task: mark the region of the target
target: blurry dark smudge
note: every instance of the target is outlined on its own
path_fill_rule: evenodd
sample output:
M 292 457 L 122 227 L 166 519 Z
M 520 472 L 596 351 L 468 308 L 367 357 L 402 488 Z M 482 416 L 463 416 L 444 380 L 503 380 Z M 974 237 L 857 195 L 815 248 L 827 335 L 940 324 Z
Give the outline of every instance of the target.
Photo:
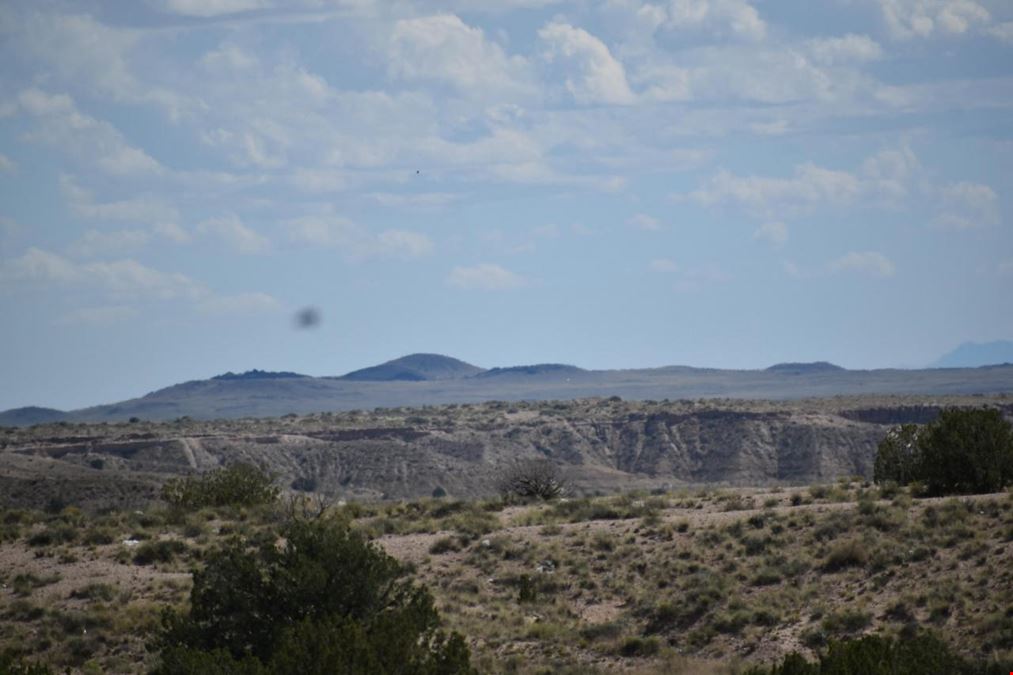
M 295 316 L 295 323 L 297 328 L 304 329 L 313 328 L 320 324 L 321 320 L 321 316 L 320 311 L 313 307 L 307 307 L 298 311 Z

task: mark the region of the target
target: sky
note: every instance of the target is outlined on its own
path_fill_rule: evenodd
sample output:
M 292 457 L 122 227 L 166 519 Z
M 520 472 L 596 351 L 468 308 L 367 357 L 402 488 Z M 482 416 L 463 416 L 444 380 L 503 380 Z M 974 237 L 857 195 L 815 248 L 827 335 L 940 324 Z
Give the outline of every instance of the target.
M 178 382 L 255 368 L 332 376 L 414 352 L 440 352 L 486 367 L 560 361 L 592 369 L 675 365 L 757 369 L 782 361 L 827 360 L 850 368 L 921 367 L 963 342 L 1013 338 L 1013 109 L 1013 6 L 1006 0 L 443 0 L 148 0 L 98 1 L 4 0 L 0 13 L 0 409 L 26 405 L 72 408 L 130 398 Z M 295 319 L 304 308 L 316 308 L 320 322 L 309 327 Z

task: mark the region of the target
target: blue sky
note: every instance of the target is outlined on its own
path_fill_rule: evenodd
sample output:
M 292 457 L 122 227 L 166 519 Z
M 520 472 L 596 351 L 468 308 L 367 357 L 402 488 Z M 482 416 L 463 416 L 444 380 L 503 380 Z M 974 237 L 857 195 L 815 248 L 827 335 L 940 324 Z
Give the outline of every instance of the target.
M 756 368 L 787 360 L 827 360 L 855 368 L 925 365 L 962 342 L 1013 338 L 1013 233 L 1010 226 L 1013 148 L 1013 5 L 985 0 L 830 0 L 820 3 L 760 0 L 445 0 L 162 0 L 107 2 L 33 0 L 0 4 L 0 335 L 0 408 L 32 404 L 74 407 L 131 397 L 171 383 L 253 368 L 335 375 L 414 351 L 443 352 L 486 367 L 555 360 L 593 368 L 687 365 Z M 323 321 L 313 329 L 297 329 L 292 317 L 306 306 L 318 307 Z

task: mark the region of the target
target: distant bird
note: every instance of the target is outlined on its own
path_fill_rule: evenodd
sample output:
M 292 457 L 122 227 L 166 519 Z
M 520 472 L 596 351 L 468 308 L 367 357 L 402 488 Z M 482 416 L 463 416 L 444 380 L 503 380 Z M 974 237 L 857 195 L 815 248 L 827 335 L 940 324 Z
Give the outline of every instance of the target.
M 295 316 L 295 321 L 297 328 L 303 329 L 314 328 L 321 322 L 321 314 L 315 307 L 307 307 L 298 311 Z

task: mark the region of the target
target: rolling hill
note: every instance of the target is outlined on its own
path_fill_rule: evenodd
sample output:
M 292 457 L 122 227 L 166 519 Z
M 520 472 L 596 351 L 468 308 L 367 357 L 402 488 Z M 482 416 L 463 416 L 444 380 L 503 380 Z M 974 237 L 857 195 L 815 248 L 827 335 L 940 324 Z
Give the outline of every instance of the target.
M 170 386 L 130 400 L 66 412 L 39 408 L 21 408 L 0 413 L 0 426 L 23 426 L 52 421 L 125 421 L 135 417 L 145 420 L 254 418 L 318 412 L 492 401 L 535 401 L 617 396 L 632 400 L 727 398 L 742 399 L 794 399 L 851 395 L 952 395 L 1013 393 L 1013 365 L 983 368 L 848 370 L 825 362 L 779 364 L 763 370 L 726 370 L 672 366 L 648 369 L 614 370 L 585 370 L 572 365 L 544 364 L 484 369 L 453 358 L 434 354 L 414 354 L 337 377 L 311 377 L 295 373 L 254 371 L 240 374 L 231 373 Z

